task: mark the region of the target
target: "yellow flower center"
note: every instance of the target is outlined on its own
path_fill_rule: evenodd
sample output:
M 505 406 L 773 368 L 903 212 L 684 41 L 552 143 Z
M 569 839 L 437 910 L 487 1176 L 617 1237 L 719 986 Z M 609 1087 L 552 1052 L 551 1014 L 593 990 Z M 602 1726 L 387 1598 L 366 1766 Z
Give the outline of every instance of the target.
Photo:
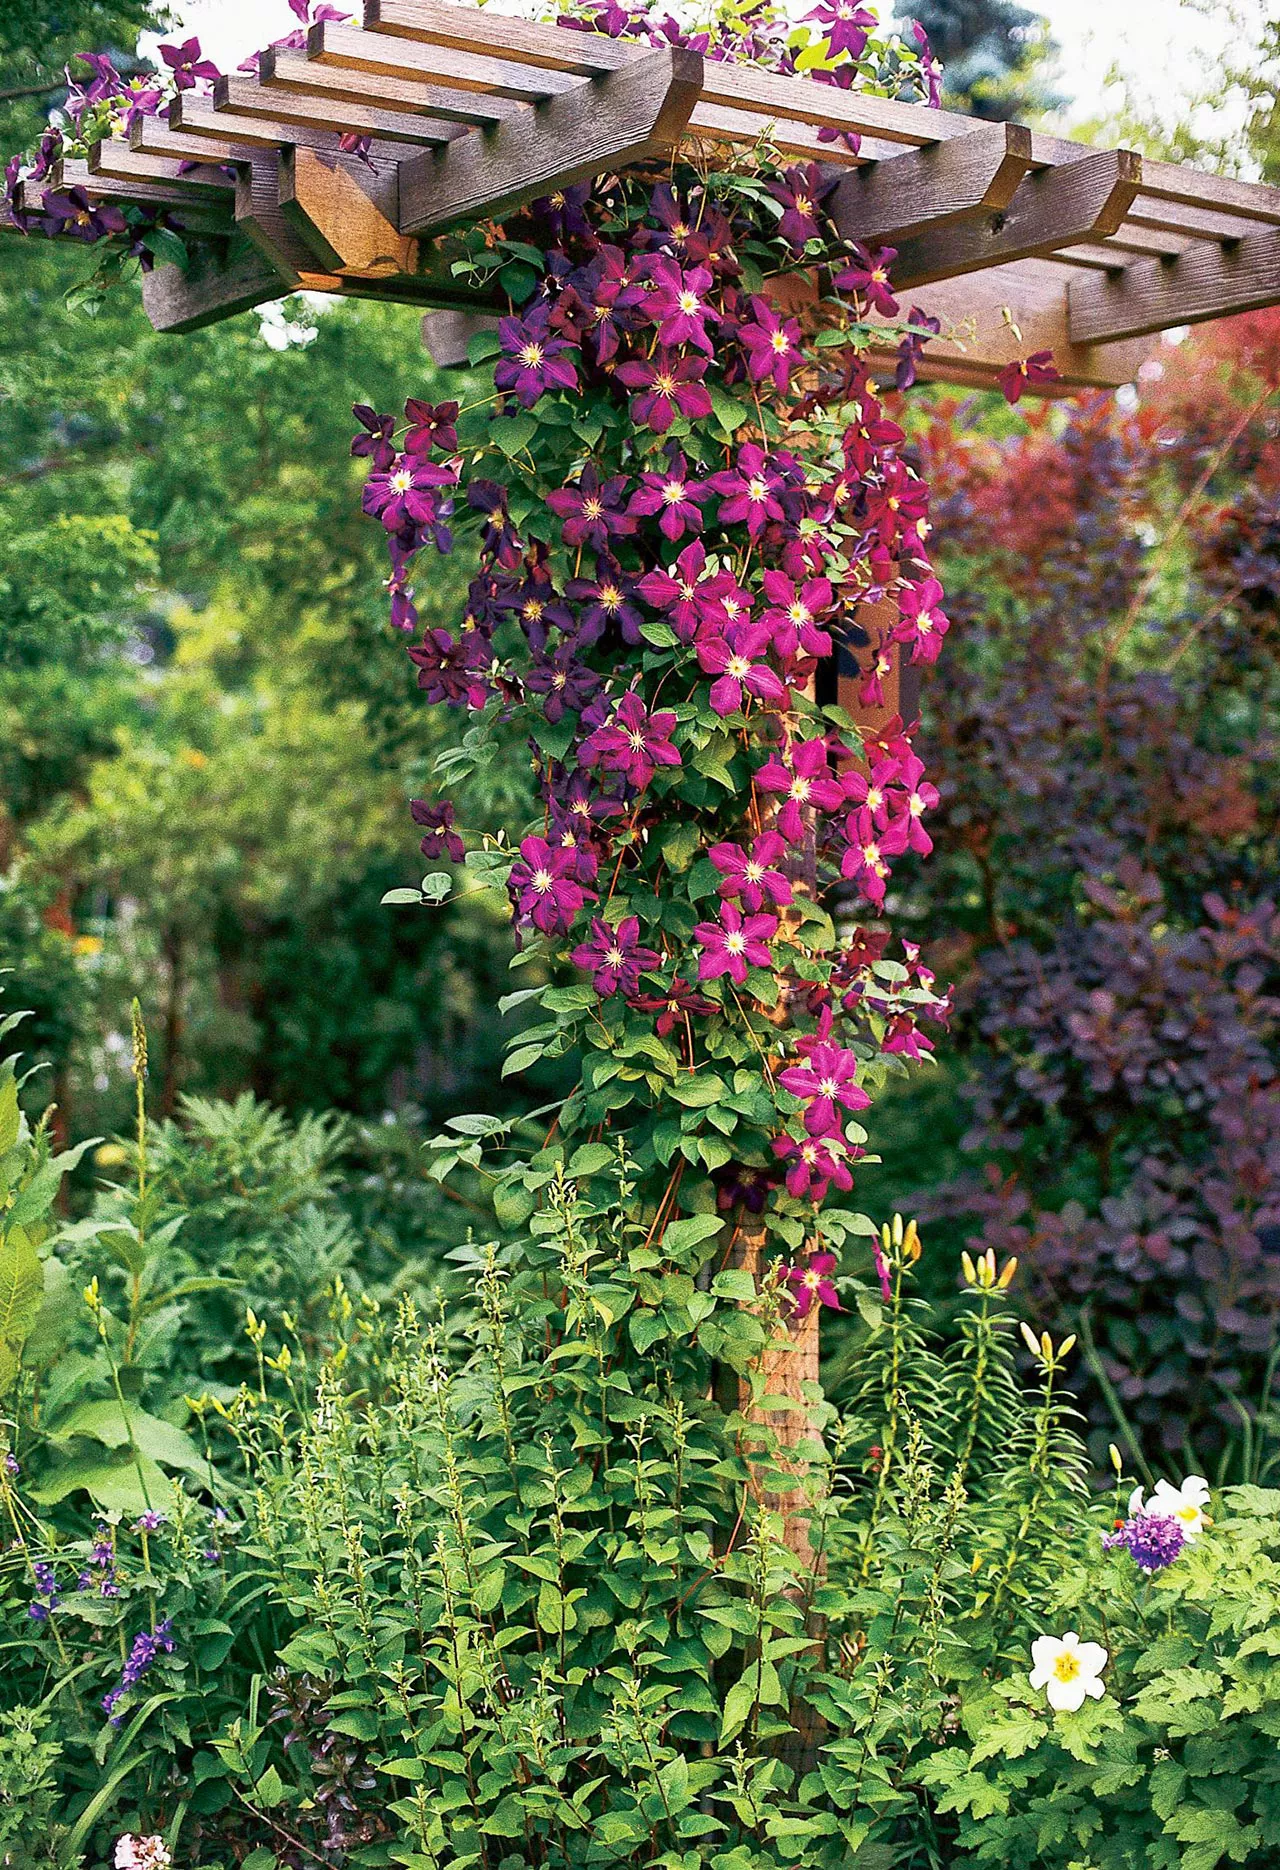
M 759 477 L 755 477 L 748 484 L 747 492 L 750 499 L 755 502 L 762 502 L 768 497 L 768 488 L 766 482 Z
M 678 306 L 680 311 L 687 316 L 695 316 L 701 313 L 702 309 L 701 303 L 696 293 L 685 289 L 678 296 Z
M 745 937 L 739 932 L 734 932 L 727 935 L 725 945 L 728 952 L 735 954 L 743 954 L 745 947 Z
M 1080 1660 L 1074 1651 L 1065 1651 L 1058 1656 L 1053 1666 L 1053 1672 L 1056 1679 L 1064 1683 L 1071 1682 L 1079 1676 L 1081 1669 Z
M 780 355 L 785 354 L 790 348 L 790 341 L 785 332 L 780 329 L 771 334 L 770 341 L 773 351 Z
M 747 863 L 744 874 L 748 882 L 758 883 L 762 880 L 765 873 L 764 867 L 757 861 L 752 860 Z
M 811 788 L 809 779 L 798 776 L 793 779 L 788 797 L 799 803 L 803 803 L 808 800 Z
M 624 963 L 624 955 L 619 947 L 613 946 L 605 952 L 605 961 L 614 968 L 620 968 Z
M 675 394 L 676 385 L 674 377 L 668 374 L 655 376 L 653 387 L 665 397 L 671 397 Z
M 531 341 L 523 346 L 518 353 L 518 360 L 530 368 L 536 368 L 542 363 L 544 354 L 542 345 Z
M 412 472 L 406 469 L 398 471 L 391 476 L 390 484 L 393 490 L 398 493 L 403 493 L 411 489 L 413 484 Z
M 627 736 L 628 743 L 634 752 L 643 752 L 645 748 L 644 736 L 637 730 L 631 730 Z
M 583 502 L 583 512 L 585 517 L 594 521 L 602 517 L 604 510 L 603 503 L 597 498 L 589 495 Z
M 545 868 L 534 872 L 531 879 L 532 887 L 540 893 L 545 893 L 551 889 L 553 880 L 550 873 Z
M 685 497 L 685 483 L 678 480 L 672 480 L 663 485 L 662 492 L 662 500 L 669 505 L 677 504 Z
M 622 600 L 620 591 L 617 587 L 610 585 L 600 587 L 599 600 L 601 607 L 611 612 L 619 608 Z
M 752 665 L 749 659 L 738 655 L 730 658 L 727 667 L 727 673 L 732 677 L 738 680 L 743 680 L 750 673 Z

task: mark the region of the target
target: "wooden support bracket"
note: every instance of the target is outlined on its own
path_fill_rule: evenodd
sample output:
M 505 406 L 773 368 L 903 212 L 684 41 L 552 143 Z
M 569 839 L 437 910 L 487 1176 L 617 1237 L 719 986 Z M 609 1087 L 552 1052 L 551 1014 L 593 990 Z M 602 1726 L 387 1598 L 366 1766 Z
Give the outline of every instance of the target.
M 925 283 L 984 270 L 1008 262 L 1038 255 L 1118 231 L 1142 184 L 1142 162 L 1137 153 L 1121 150 L 1100 152 L 1026 177 L 1007 209 L 902 242 L 891 273 L 895 289 L 907 290 Z
M 987 124 L 968 135 L 876 161 L 843 176 L 827 204 L 840 235 L 854 241 L 897 244 L 922 235 L 932 235 L 983 213 L 999 214 L 1008 209 L 1032 162 L 1032 133 L 1020 124 Z
M 178 334 L 191 332 L 278 297 L 288 288 L 278 272 L 246 238 L 234 239 L 226 260 L 221 262 L 208 252 L 186 272 L 171 264 L 160 265 L 142 278 L 142 302 L 148 318 L 156 331 Z
M 1219 244 L 1200 242 L 1173 258 L 1133 262 L 1121 271 L 1099 274 L 1072 283 L 1069 292 L 1069 328 L 1073 342 L 1089 343 L 1128 338 L 1280 303 L 1280 230 L 1265 228 L 1240 240 Z
M 396 223 L 398 192 L 395 175 L 357 177 L 355 159 L 286 147 L 279 155 L 279 200 L 284 217 L 327 270 L 390 278 L 413 274 L 418 267 L 419 241 L 401 234 Z
M 530 200 L 614 166 L 621 167 L 671 150 L 682 136 L 700 91 L 703 67 L 701 56 L 684 50 L 656 49 L 623 69 L 585 82 L 488 134 L 473 133 L 439 152 L 426 152 L 403 163 L 400 172 L 400 227 L 406 233 L 438 232 L 481 214 L 498 218 Z

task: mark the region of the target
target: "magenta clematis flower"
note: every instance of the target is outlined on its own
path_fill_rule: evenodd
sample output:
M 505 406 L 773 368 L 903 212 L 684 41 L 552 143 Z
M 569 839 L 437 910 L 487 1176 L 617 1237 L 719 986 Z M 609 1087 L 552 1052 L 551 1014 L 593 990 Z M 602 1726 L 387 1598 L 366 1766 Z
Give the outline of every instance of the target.
M 576 485 L 556 490 L 548 495 L 546 504 L 562 521 L 562 536 L 565 544 L 572 547 L 586 546 L 598 552 L 608 552 L 612 538 L 635 533 L 638 523 L 621 505 L 626 482 L 624 475 L 602 479 L 594 463 L 589 462 L 583 467 Z
M 47 220 L 53 223 L 52 232 L 91 243 L 106 237 L 126 232 L 128 225 L 120 209 L 109 203 L 91 202 L 84 188 L 76 185 L 65 191 L 45 190 L 42 199 L 42 209 Z
M 499 320 L 499 336 L 503 353 L 495 368 L 494 383 L 498 390 L 512 392 L 525 408 L 532 408 L 546 390 L 554 388 L 572 390 L 578 387 L 577 367 L 565 353 L 572 347 L 551 332 L 549 310 L 545 303 L 538 303 L 523 318 L 509 317 Z
M 944 594 L 938 579 L 930 577 L 918 585 L 904 584 L 898 594 L 900 620 L 892 632 L 894 640 L 912 644 L 912 662 L 934 663 L 940 652 L 943 638 L 949 628 L 949 620 L 941 607 Z
M 517 919 L 529 922 L 543 933 L 552 934 L 568 931 L 590 893 L 578 879 L 579 853 L 571 849 L 554 847 L 542 838 L 530 835 L 521 842 L 520 855 L 510 871 L 508 890 Z
M 820 0 L 803 18 L 817 24 L 827 41 L 828 55 L 833 58 L 847 56 L 854 60 L 860 58 L 877 23 L 874 16 L 850 0 Z
M 758 537 L 768 522 L 785 520 L 785 511 L 779 496 L 784 484 L 783 479 L 762 447 L 753 442 L 741 446 L 734 467 L 709 477 L 706 485 L 723 496 L 718 515 L 721 524 L 732 524 L 745 521 L 752 539 Z
M 611 720 L 593 731 L 581 747 L 579 757 L 582 765 L 588 767 L 598 764 L 605 770 L 622 773 L 633 786 L 642 791 L 647 787 L 657 767 L 675 767 L 681 764 L 680 756 L 670 737 L 677 721 L 673 711 L 656 711 L 650 714 L 635 691 L 628 691 L 619 702 Z
M 758 383 L 771 379 L 779 391 L 786 389 L 792 372 L 800 362 L 801 329 L 797 319 L 784 319 L 765 297 L 755 296 L 751 299 L 752 321 L 739 327 L 737 338 L 748 353 L 747 370 L 750 381 Z
M 841 875 L 855 882 L 869 901 L 878 906 L 883 903 L 890 870 L 885 860 L 885 846 L 892 833 L 878 833 L 869 812 L 862 810 L 850 814 L 846 828 L 847 845 L 841 860 Z
M 817 209 L 821 200 L 834 187 L 836 178 L 824 179 L 817 165 L 812 163 L 787 170 L 783 177 L 769 184 L 769 193 L 784 206 L 784 211 L 777 230 L 795 251 L 801 251 L 808 240 L 818 235 Z
M 799 1199 L 807 1196 L 816 1203 L 823 1199 L 832 1183 L 845 1192 L 852 1187 L 852 1176 L 847 1163 L 847 1151 L 839 1138 L 806 1137 L 802 1142 L 783 1135 L 772 1143 L 773 1152 L 786 1164 L 785 1179 L 788 1192 Z
M 405 404 L 405 413 L 410 425 L 404 441 L 404 453 L 411 455 L 422 455 L 437 451 L 451 454 L 457 447 L 457 435 L 456 424 L 460 405 L 455 401 L 447 401 L 434 405 L 416 398 L 408 398 Z
M 682 1015 L 704 1016 L 720 1011 L 716 1003 L 699 994 L 694 986 L 677 975 L 668 989 L 651 994 L 635 995 L 627 1003 L 638 1010 L 657 1014 L 654 1030 L 659 1037 L 667 1036 Z
M 755 784 L 760 790 L 784 795 L 777 817 L 777 828 L 789 843 L 800 842 L 804 835 L 803 811 L 808 807 L 830 812 L 837 810 L 843 801 L 843 786 L 829 774 L 826 742 L 820 738 L 799 742 L 792 742 L 782 759 L 774 757 L 755 775 Z
M 720 314 L 711 306 L 709 297 L 714 285 L 713 274 L 706 267 L 694 267 L 685 271 L 672 259 L 659 258 L 650 271 L 651 289 L 645 303 L 647 314 L 658 327 L 660 345 L 669 346 L 691 343 L 708 356 L 713 355 L 713 344 L 706 325 L 720 323 Z
M 858 1059 L 852 1051 L 828 1041 L 801 1041 L 805 1062 L 786 1068 L 778 1076 L 778 1084 L 806 1103 L 805 1126 L 810 1135 L 827 1134 L 841 1127 L 836 1105 L 851 1111 L 870 1108 L 871 1099 L 856 1081 Z
M 433 527 L 440 518 L 440 489 L 456 487 L 456 473 L 450 468 L 402 453 L 395 458 L 388 472 L 371 472 L 363 490 L 362 507 L 367 514 L 379 518 L 388 532 L 397 533 L 411 526 Z
M 793 901 L 792 887 L 786 876 L 776 866 L 787 856 L 787 844 L 776 832 L 764 832 L 754 840 L 750 852 L 731 842 L 724 842 L 711 846 L 707 854 L 712 864 L 722 874 L 718 892 L 722 898 L 736 897 L 747 912 L 758 912 L 768 903 L 775 907 L 785 907 Z
M 194 36 L 179 44 L 162 45 L 159 49 L 161 59 L 171 70 L 176 89 L 182 91 L 194 88 L 199 81 L 214 82 L 221 74 L 218 67 L 210 61 L 203 58 L 199 38 Z
M 630 414 L 633 422 L 661 435 L 668 431 L 678 415 L 695 421 L 712 413 L 711 397 L 702 380 L 708 365 L 702 359 L 682 356 L 660 348 L 653 358 L 629 360 L 617 366 L 614 376 L 627 388 L 637 391 L 630 401 Z
M 835 275 L 834 283 L 839 290 L 853 291 L 870 309 L 875 309 L 887 317 L 895 316 L 899 308 L 890 285 L 889 270 L 897 254 L 897 249 L 885 248 L 872 251 L 862 246 L 855 246 L 851 263 Z
M 668 465 L 665 471 L 647 471 L 642 475 L 640 487 L 630 499 L 627 509 L 628 515 L 648 517 L 658 513 L 660 532 L 673 542 L 679 541 L 687 531 L 701 532 L 703 520 L 700 508 L 712 495 L 706 482 L 690 481 L 688 463 L 682 454 L 671 447 L 668 456 Z
M 698 978 L 705 981 L 727 975 L 737 986 L 745 983 L 748 965 L 764 968 L 771 966 L 771 956 L 768 944 L 777 934 L 778 918 L 768 914 L 743 915 L 731 902 L 724 902 L 721 909 L 719 922 L 701 922 L 694 927 L 694 939 L 702 950 L 698 965 Z
M 582 661 L 576 642 L 568 641 L 559 644 L 551 655 L 534 653 L 531 670 L 524 677 L 524 686 L 529 692 L 544 695 L 543 714 L 552 725 L 560 721 L 567 709 L 580 715 L 603 686 L 603 678 Z
M 710 692 L 710 706 L 722 718 L 742 708 L 744 691 L 765 703 L 777 704 L 786 702 L 788 690 L 781 677 L 760 658 L 766 655 L 770 640 L 769 632 L 763 623 L 747 622 L 730 626 L 721 634 L 703 636 L 697 643 L 698 662 L 703 671 L 716 677 Z
M 577 967 L 591 972 L 596 993 L 603 999 L 621 993 L 628 996 L 638 993 L 641 971 L 661 967 L 662 955 L 639 944 L 639 919 L 633 915 L 624 919 L 615 927 L 611 927 L 598 916 L 592 919 L 589 939 L 575 947 L 570 958 Z
M 825 656 L 832 653 L 833 645 L 830 634 L 817 627 L 817 619 L 829 613 L 835 603 L 831 583 L 826 578 L 810 578 L 800 585 L 780 571 L 769 569 L 763 573 L 762 588 L 769 605 L 761 620 L 771 631 L 774 649 L 781 658 L 790 659 L 801 650 L 809 656 Z
M 1002 393 L 1010 405 L 1016 404 L 1027 387 L 1037 387 L 1060 380 L 1061 374 L 1055 363 L 1053 351 L 1047 349 L 1034 352 L 1026 358 L 1013 361 L 999 372 L 997 380 Z
M 837 1310 L 841 1309 L 833 1279 L 837 1264 L 836 1256 L 828 1251 L 811 1255 L 787 1269 L 786 1285 L 796 1316 L 806 1318 L 815 1304 Z
M 653 608 L 668 615 L 682 641 L 692 642 L 698 626 L 704 620 L 707 595 L 716 580 L 707 572 L 707 555 L 702 545 L 695 541 L 681 552 L 672 568 L 651 570 L 637 582 L 637 593 Z

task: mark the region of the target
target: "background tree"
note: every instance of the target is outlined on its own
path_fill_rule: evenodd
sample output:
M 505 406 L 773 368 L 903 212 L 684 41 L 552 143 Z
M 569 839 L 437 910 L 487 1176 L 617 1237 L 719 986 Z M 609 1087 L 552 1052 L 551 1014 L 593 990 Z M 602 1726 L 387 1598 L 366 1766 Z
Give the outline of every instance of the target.
M 1012 120 L 1059 107 L 1064 100 L 1048 85 L 1044 67 L 1056 51 L 1044 17 L 1012 0 L 906 0 L 899 8 L 899 18 L 920 23 L 927 31 L 932 49 L 944 68 L 944 101 L 947 106 L 990 120 Z

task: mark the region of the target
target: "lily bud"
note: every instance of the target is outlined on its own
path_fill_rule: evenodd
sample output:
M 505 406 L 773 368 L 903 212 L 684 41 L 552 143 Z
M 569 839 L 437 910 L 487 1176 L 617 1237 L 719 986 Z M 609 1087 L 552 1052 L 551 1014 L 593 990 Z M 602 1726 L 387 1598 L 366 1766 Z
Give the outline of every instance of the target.
M 970 1286 L 977 1283 L 977 1275 L 973 1260 L 967 1251 L 962 1251 L 961 1257 L 962 1267 L 966 1281 Z
M 1072 1333 L 1060 1345 L 1058 1354 L 1060 1358 L 1065 1358 L 1074 1346 L 1077 1341 L 1076 1334 Z
M 997 1281 L 998 1289 L 1007 1290 L 1013 1279 L 1019 1263 L 1017 1256 L 1012 1256 L 1006 1264 Z
M 1122 1476 L 1123 1470 L 1122 1458 L 1117 1445 L 1113 1442 L 1108 1445 L 1109 1458 L 1114 1471 L 1118 1478 Z
M 906 1226 L 903 1239 L 903 1249 L 904 1257 L 912 1262 L 918 1261 L 922 1253 L 922 1245 L 916 1221 L 912 1219 Z
M 1031 1354 L 1038 1357 L 1041 1355 L 1041 1345 L 1034 1332 L 1026 1321 L 1021 1321 L 1020 1330 L 1024 1341 Z

